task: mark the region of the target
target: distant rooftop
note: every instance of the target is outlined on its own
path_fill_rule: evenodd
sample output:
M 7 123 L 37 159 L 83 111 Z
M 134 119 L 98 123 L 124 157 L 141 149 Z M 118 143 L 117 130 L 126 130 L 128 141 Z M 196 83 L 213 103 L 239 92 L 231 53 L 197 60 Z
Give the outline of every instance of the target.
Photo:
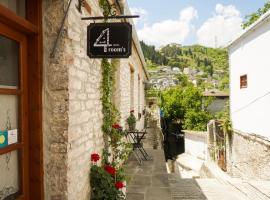
M 203 92 L 203 96 L 208 97 L 229 97 L 230 96 L 228 92 L 213 90 L 209 91 L 207 91 Z

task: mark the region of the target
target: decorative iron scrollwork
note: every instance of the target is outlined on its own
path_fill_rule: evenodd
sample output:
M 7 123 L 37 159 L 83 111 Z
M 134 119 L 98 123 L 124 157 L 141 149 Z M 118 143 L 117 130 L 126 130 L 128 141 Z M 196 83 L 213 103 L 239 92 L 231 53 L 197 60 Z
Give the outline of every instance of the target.
M 82 13 L 82 7 L 84 0 L 78 0 L 78 4 L 76 5 L 75 5 L 79 13 Z
M 103 10 L 104 8 L 103 14 L 105 17 L 114 16 L 118 15 L 117 14 L 117 5 L 115 4 L 110 4 L 108 0 L 106 1 L 107 3 L 108 4 L 104 5 Z
M 117 14 L 117 6 L 118 5 L 115 4 L 111 5 L 110 14 L 110 16 L 116 16 Z

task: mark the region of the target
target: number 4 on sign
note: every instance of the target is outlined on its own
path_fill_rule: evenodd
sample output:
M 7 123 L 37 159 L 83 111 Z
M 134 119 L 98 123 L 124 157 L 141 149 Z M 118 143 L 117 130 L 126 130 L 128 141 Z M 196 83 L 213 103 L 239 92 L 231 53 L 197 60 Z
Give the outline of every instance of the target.
M 94 47 L 104 47 L 104 52 L 107 52 L 107 48 L 113 45 L 110 44 L 110 31 L 108 27 L 107 29 L 103 30 L 99 37 L 97 39 L 95 43 L 94 42 Z

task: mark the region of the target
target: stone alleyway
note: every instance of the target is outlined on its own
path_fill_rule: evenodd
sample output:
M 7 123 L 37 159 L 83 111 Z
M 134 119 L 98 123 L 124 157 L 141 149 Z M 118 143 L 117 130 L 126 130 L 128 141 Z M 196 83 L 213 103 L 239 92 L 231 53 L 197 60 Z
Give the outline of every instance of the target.
M 128 174 L 129 178 L 127 186 L 127 200 L 205 200 L 270 200 L 270 183 L 264 184 L 257 182 L 249 183 L 245 183 L 241 181 L 236 181 L 232 183 L 228 183 L 224 181 L 211 178 L 195 179 L 182 179 L 176 174 L 168 174 L 167 171 L 162 150 L 147 149 L 147 152 L 154 157 L 152 161 L 144 161 L 140 167 L 135 159 L 131 159 L 126 166 L 126 170 Z
M 148 134 L 144 144 L 147 152 L 152 156 L 153 160 L 149 161 L 144 161 L 142 165 L 139 165 L 135 158 L 132 155 L 126 166 L 126 171 L 129 178 L 127 182 L 127 200 L 270 200 L 270 182 L 247 182 L 237 179 L 233 179 L 230 181 L 213 178 L 205 178 L 187 179 L 181 178 L 179 173 L 168 174 L 163 151 L 159 144 L 159 149 L 155 150 L 152 147 L 153 134 Z M 149 130 L 150 133 L 157 131 Z

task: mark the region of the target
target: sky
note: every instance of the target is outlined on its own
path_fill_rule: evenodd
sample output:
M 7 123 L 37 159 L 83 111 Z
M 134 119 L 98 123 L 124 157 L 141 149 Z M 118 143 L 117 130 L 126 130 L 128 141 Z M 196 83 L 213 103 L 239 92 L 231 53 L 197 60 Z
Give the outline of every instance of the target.
M 238 35 L 243 31 L 241 25 L 246 15 L 256 11 L 258 8 L 262 7 L 267 0 L 127 0 L 132 14 L 137 14 L 141 15 L 139 19 L 134 20 L 139 38 L 148 44 L 154 45 L 158 48 L 166 44 L 175 43 L 185 45 L 199 44 L 210 47 L 224 47 Z

